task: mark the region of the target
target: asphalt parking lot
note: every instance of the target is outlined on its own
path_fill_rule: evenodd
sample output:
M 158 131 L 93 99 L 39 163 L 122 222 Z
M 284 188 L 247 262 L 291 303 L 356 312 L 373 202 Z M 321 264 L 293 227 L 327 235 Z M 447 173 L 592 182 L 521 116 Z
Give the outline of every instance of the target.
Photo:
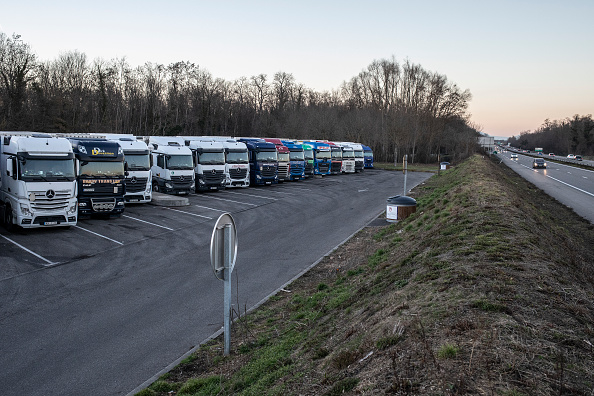
M 222 283 L 215 278 L 209 260 L 210 238 L 215 221 L 223 212 L 231 213 L 237 225 L 238 251 L 233 277 L 233 304 L 242 310 L 251 308 L 306 269 L 385 210 L 387 197 L 403 193 L 403 175 L 399 172 L 373 170 L 357 174 L 333 176 L 258 188 L 236 189 L 188 196 L 190 205 L 179 207 L 144 205 L 127 206 L 122 218 L 113 219 L 83 219 L 71 229 L 46 229 L 12 233 L 0 230 L 0 368 L 0 389 L 7 394 L 48 395 L 81 394 L 106 395 L 127 394 L 172 363 L 220 329 L 222 324 Z M 426 180 L 432 174 L 412 172 L 408 176 L 408 189 Z

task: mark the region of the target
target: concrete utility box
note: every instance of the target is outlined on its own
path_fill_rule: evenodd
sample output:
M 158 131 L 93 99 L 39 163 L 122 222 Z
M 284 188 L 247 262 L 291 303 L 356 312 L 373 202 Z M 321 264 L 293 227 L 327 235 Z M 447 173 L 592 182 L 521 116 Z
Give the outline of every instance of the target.
M 410 197 L 397 195 L 387 199 L 386 219 L 390 222 L 396 222 L 404 219 L 408 217 L 412 213 L 416 212 L 416 207 L 417 205 L 416 200 Z
M 445 170 L 450 169 L 450 163 L 448 162 L 441 162 L 440 165 L 440 170 Z

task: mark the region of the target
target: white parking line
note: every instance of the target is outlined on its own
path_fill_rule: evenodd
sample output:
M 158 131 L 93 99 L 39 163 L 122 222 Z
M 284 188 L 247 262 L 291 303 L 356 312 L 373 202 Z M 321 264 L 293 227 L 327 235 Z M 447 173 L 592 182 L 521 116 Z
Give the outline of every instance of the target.
M 167 207 L 164 207 L 164 209 L 170 210 L 185 214 L 190 215 L 207 219 L 212 219 L 212 217 L 205 216 L 188 212 L 182 211 L 180 210 Z
M 207 198 L 212 199 L 226 201 L 236 203 L 248 205 L 253 206 L 257 206 L 259 205 L 243 202 L 237 201 L 221 198 L 208 196 L 210 197 Z
M 44 261 L 49 264 L 45 264 L 44 266 L 50 266 L 56 264 L 34 252 L 28 249 L 16 242 L 2 235 L 0 235 L 3 238 L 17 246 L 29 253 L 40 259 Z
M 229 191 L 225 191 L 225 194 L 234 194 L 248 196 L 258 198 L 274 200 L 278 200 L 275 198 L 274 198 L 262 196 L 251 194 L 236 192 Z
M 120 245 L 123 245 L 123 243 L 112 239 L 103 235 L 89 230 L 84 228 L 77 225 L 74 226 L 74 227 L 90 233 L 100 237 L 111 241 Z
M 163 228 L 168 230 L 173 231 L 173 229 L 168 227 L 153 223 L 139 219 L 126 215 L 121 215 L 124 217 L 128 218 L 141 222 L 152 225 L 158 227 Z
M 214 211 L 221 212 L 227 212 L 227 210 L 223 210 L 209 207 L 193 204 L 192 205 L 192 206 L 200 208 L 202 208 Z

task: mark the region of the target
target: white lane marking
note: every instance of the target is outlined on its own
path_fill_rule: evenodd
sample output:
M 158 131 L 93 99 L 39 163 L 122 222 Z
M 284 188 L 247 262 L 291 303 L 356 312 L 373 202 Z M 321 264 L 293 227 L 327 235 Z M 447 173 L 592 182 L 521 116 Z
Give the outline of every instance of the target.
M 0 235 L 3 238 L 17 246 L 29 253 L 40 259 L 44 261 L 49 264 L 41 264 L 45 266 L 50 266 L 55 264 L 57 263 L 52 262 L 49 260 L 30 250 L 16 242 L 2 235 Z
M 217 209 L 209 207 L 193 204 L 192 205 L 192 206 L 206 209 L 214 211 L 223 212 L 228 212 L 225 210 Z
M 278 200 L 275 198 L 267 197 L 258 195 L 243 193 L 238 192 L 226 191 L 225 194 L 234 194 L 248 196 L 258 198 L 274 200 Z
M 222 198 L 214 197 L 207 197 L 211 199 L 219 200 L 236 203 L 248 205 L 253 206 L 257 206 L 259 205 L 244 202 L 236 201 Z
M 74 226 L 74 227 L 90 233 L 95 235 L 113 242 L 119 244 L 119 245 L 123 245 L 123 243 L 115 240 L 103 235 L 92 231 L 84 228 L 77 225 Z
M 129 218 L 137 221 L 152 225 L 158 227 L 163 228 L 168 230 L 173 231 L 173 229 L 168 227 L 153 223 L 136 218 L 127 215 L 123 215 L 123 217 Z
M 550 176 L 546 175 L 544 176 L 546 176 L 565 185 L 566 185 L 579 191 L 594 197 L 594 194 L 579 188 L 567 183 Z
M 212 219 L 212 217 L 205 216 L 188 212 L 182 211 L 180 210 L 167 207 L 164 207 L 164 209 L 170 210 L 185 214 L 193 216 L 200 217 L 207 219 Z

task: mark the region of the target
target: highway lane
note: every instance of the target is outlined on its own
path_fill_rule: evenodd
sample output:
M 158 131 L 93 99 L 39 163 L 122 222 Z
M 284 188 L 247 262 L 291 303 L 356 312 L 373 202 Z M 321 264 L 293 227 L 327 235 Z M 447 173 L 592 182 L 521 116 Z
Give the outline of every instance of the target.
M 147 205 L 126 207 L 126 217 L 111 220 L 87 219 L 71 230 L 45 230 L 16 234 L 0 231 L 0 261 L 8 266 L 0 270 L 0 388 L 5 395 L 125 395 L 220 329 L 223 321 L 223 283 L 215 279 L 210 267 L 208 250 L 213 225 L 219 214 L 227 211 L 233 214 L 237 225 L 239 246 L 237 262 L 233 276 L 233 302 L 238 309 L 250 308 L 309 266 L 385 209 L 387 197 L 401 193 L 403 184 L 402 172 L 366 171 L 362 174 L 336 176 L 268 187 L 226 191 L 190 196 L 190 206 L 173 210 Z M 411 188 L 432 175 L 424 173 L 408 173 L 407 187 Z
M 509 152 L 497 154 L 513 170 L 549 195 L 567 206 L 572 208 L 576 213 L 593 223 L 594 223 L 594 171 L 580 168 L 560 163 L 550 161 L 545 154 L 543 157 L 547 163 L 547 169 L 533 169 L 532 166 L 533 157 L 528 156 L 518 153 L 518 160 L 513 160 L 510 158 L 512 153 L 508 151 Z

